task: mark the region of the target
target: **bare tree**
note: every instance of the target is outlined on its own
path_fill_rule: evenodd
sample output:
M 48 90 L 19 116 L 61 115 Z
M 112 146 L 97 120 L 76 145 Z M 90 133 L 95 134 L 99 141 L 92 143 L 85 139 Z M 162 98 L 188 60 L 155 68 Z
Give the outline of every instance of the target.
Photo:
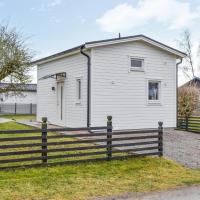
M 0 88 L 0 93 L 6 93 L 10 91 L 14 91 L 15 93 L 19 92 L 20 94 L 20 87 L 22 88 L 24 84 L 30 81 L 30 77 L 29 72 L 31 68 L 31 61 L 33 53 L 31 52 L 29 48 L 27 48 L 23 34 L 17 31 L 16 28 L 9 28 L 8 25 L 4 25 L 0 24 L 0 82 L 4 81 L 8 81 L 11 83 L 6 87 Z
M 184 60 L 183 64 L 180 67 L 186 77 L 190 79 L 194 78 L 196 74 L 196 70 L 198 69 L 198 66 L 195 66 L 195 62 L 194 61 L 195 56 L 196 56 L 193 51 L 193 46 L 192 41 L 191 34 L 189 30 L 185 30 L 183 33 L 182 39 L 180 40 L 178 40 L 179 45 L 181 48 L 187 55 Z M 200 51 L 198 51 L 198 55 L 200 52 Z M 199 48 L 200 50 L 200 47 L 198 47 Z

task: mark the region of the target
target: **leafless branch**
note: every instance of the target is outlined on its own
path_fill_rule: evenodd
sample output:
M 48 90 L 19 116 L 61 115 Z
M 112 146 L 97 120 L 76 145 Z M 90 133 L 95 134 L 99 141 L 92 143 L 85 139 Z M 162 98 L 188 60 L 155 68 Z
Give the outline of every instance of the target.
M 195 78 L 193 77 L 195 77 L 194 62 L 194 58 L 193 54 L 192 49 L 191 34 L 189 30 L 185 30 L 183 33 L 182 39 L 178 41 L 179 45 L 181 48 L 187 55 L 184 59 L 184 64 L 185 62 L 186 66 L 184 66 L 182 70 L 187 77 Z

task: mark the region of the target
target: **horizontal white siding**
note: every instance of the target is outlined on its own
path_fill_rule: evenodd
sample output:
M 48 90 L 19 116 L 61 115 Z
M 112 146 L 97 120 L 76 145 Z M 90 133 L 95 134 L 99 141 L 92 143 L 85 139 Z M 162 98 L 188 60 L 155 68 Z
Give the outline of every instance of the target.
M 38 67 L 38 97 L 37 117 L 38 121 L 42 119 L 40 118 L 44 116 L 48 117 L 48 121 L 51 123 L 71 127 L 86 126 L 86 113 L 87 107 L 86 109 L 87 101 L 86 95 L 87 87 L 87 58 L 80 54 L 76 54 L 71 56 L 54 61 L 42 65 Z M 61 122 L 57 102 L 57 91 L 52 91 L 52 86 L 57 90 L 56 84 L 57 86 L 56 80 L 51 78 L 43 80 L 39 80 L 42 77 L 49 74 L 59 73 L 60 72 L 67 72 L 67 77 L 64 83 L 64 87 L 63 110 L 63 119 Z M 76 103 L 76 77 L 82 77 L 82 100 L 80 105 Z
M 37 102 L 37 93 L 35 92 L 22 92 L 21 94 L 14 96 L 16 95 L 12 95 L 12 93 L 9 95 L 8 96 L 3 94 L 0 95 L 0 98 L 3 98 L 3 101 L 0 102 L 2 104 L 16 103 L 19 104 L 31 104 L 29 103 L 36 104 Z
M 157 127 L 157 121 L 163 121 L 165 127 L 174 127 L 176 122 L 176 61 L 175 56 L 169 54 L 161 50 L 141 42 L 133 42 L 129 43 L 119 44 L 96 48 L 92 49 L 92 89 L 91 118 L 92 126 L 106 125 L 106 115 L 113 115 L 113 124 L 115 129 L 126 128 L 153 128 Z M 149 105 L 147 101 L 147 83 L 148 79 L 157 79 L 161 80 L 161 105 Z M 144 72 L 129 71 L 129 56 L 141 57 L 144 58 Z

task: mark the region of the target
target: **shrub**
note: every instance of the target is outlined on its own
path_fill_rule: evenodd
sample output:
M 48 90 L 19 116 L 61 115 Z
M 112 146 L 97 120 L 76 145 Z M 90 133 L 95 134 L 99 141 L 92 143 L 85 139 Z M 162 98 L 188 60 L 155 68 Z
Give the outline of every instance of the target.
M 194 110 L 197 109 L 197 108 L 199 104 L 199 90 L 194 86 L 186 86 L 178 89 L 178 115 L 182 117 L 188 117 L 192 115 Z

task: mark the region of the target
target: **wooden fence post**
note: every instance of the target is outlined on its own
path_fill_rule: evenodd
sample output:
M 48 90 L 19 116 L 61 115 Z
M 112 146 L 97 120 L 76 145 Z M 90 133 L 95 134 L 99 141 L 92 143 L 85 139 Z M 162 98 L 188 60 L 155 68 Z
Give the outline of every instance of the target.
M 108 161 L 112 159 L 112 116 L 107 116 L 107 159 Z
M 42 163 L 47 164 L 47 146 L 48 148 L 47 143 L 47 117 L 42 117 Z
M 158 143 L 159 141 L 158 148 L 160 158 L 162 155 L 163 157 L 163 122 L 159 121 L 158 124 L 159 125 L 158 128 Z

